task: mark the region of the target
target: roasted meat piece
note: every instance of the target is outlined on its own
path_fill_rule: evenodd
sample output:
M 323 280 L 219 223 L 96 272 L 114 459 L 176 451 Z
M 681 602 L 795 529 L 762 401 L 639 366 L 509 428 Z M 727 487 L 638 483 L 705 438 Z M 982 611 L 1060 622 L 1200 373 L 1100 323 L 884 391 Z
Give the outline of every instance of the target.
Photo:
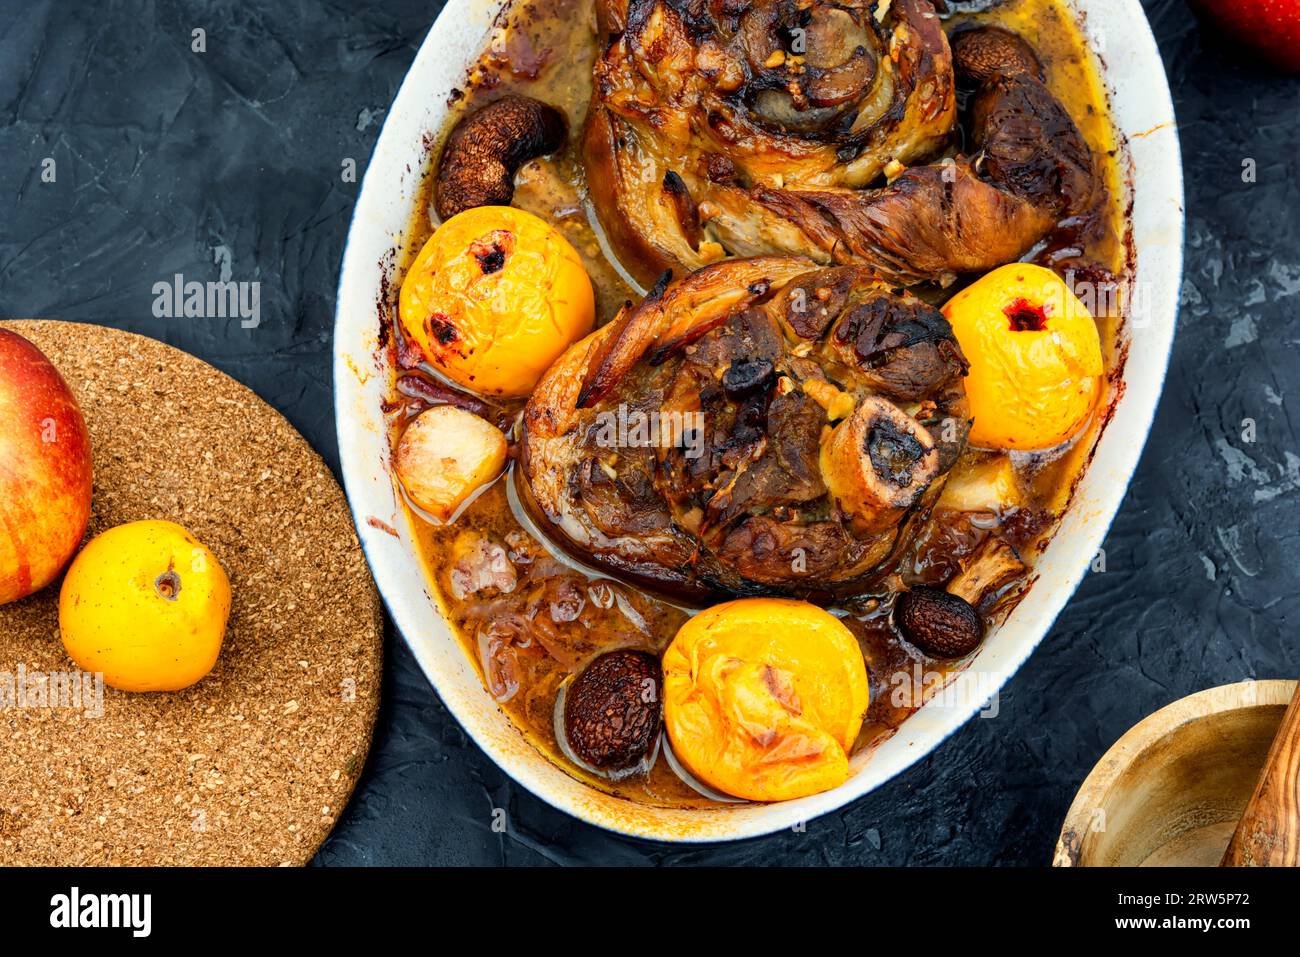
M 1038 59 L 1019 36 L 994 28 L 967 30 L 950 45 L 929 0 L 836 3 L 771 0 L 743 4 L 720 0 L 599 0 L 600 35 L 610 40 L 598 62 L 583 141 L 588 183 L 601 222 L 624 266 L 647 286 L 666 268 L 684 274 L 721 258 L 779 254 L 805 257 L 821 264 L 856 264 L 893 283 L 949 282 L 959 273 L 980 272 L 1021 257 L 1063 217 L 1082 210 L 1094 188 L 1089 149 L 1063 107 L 1042 81 Z M 908 168 L 910 164 L 936 159 L 955 137 L 957 85 L 971 90 L 969 154 Z
M 859 591 L 907 541 L 913 523 L 928 509 L 964 446 L 970 424 L 963 382 L 967 364 L 947 322 L 935 308 L 885 285 L 860 266 L 820 267 L 804 259 L 766 257 L 723 262 L 656 289 L 651 296 L 569 350 L 546 374 L 525 410 L 519 477 L 524 500 L 553 537 L 585 561 L 663 591 L 697 599 L 740 594 L 787 594 L 818 599 Z

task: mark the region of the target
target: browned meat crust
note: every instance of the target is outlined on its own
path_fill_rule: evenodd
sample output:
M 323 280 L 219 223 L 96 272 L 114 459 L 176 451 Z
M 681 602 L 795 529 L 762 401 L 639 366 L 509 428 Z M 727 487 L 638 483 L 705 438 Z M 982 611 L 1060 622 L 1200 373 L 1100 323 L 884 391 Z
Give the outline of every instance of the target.
M 819 598 L 861 591 L 908 540 L 915 522 L 924 515 L 965 444 L 969 418 L 963 383 L 967 362 L 939 311 L 911 296 L 896 294 L 859 266 L 821 268 L 805 260 L 769 257 L 717 263 L 666 287 L 568 351 L 546 375 L 525 410 L 519 477 L 525 502 L 556 539 L 583 560 L 651 587 L 697 599 L 722 595 L 774 593 Z
M 598 6 L 609 45 L 596 65 L 593 97 L 583 138 L 590 195 L 613 247 L 628 270 L 647 285 L 665 269 L 686 273 L 725 256 L 795 255 L 823 264 L 859 264 L 894 283 L 949 282 L 959 273 L 982 272 L 1023 255 L 1063 217 L 1082 211 L 1095 188 L 1089 148 L 1062 106 L 1045 86 L 1037 56 L 1020 37 L 995 27 L 969 30 L 956 38 L 953 51 L 928 0 L 854 4 L 680 0 L 603 0 Z M 973 90 L 970 109 L 971 155 L 905 169 L 943 149 L 956 126 L 956 82 Z M 887 186 L 871 188 L 885 174 L 897 177 Z

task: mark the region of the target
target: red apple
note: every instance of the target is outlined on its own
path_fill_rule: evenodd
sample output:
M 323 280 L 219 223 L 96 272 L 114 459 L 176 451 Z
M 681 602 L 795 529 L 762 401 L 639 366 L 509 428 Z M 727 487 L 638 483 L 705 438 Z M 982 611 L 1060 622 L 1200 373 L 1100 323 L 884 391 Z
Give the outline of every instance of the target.
M 1289 71 L 1300 71 L 1300 0 L 1191 0 L 1192 4 L 1208 21 L 1248 49 L 1256 51 L 1276 66 Z
M 79 405 L 58 370 L 33 343 L 14 333 L 0 328 L 0 605 L 23 598 L 50 584 L 70 560 L 84 537 L 89 519 L 92 493 L 92 455 L 89 435 Z

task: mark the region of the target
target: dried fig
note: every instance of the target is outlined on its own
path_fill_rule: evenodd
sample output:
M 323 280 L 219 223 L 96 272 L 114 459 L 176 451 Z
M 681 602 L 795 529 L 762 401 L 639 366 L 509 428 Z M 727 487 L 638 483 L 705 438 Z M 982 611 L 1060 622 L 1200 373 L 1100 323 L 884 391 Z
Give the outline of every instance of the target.
M 563 712 L 564 731 L 569 747 L 580 761 L 594 769 L 609 772 L 629 769 L 643 760 L 653 747 L 660 731 L 662 721 L 661 668 L 657 658 L 647 652 L 619 650 L 598 657 L 573 681 L 566 693 Z
M 557 151 L 564 143 L 568 130 L 563 114 L 551 106 L 526 97 L 511 94 L 468 115 L 459 122 L 449 137 L 440 159 L 436 186 L 435 205 L 440 217 L 446 220 L 465 210 L 481 206 L 509 206 L 513 195 L 515 172 L 524 162 Z
M 934 588 L 919 586 L 899 596 L 894 609 L 895 623 L 909 641 L 931 658 L 954 659 L 966 656 L 978 647 L 983 637 L 984 627 L 978 612 L 963 598 Z
M 963 78 L 976 85 L 1002 77 L 1013 76 L 1027 76 L 1042 81 L 1044 77 L 1043 68 L 1033 48 L 1017 34 L 998 27 L 987 27 L 957 33 L 951 41 L 955 68 Z

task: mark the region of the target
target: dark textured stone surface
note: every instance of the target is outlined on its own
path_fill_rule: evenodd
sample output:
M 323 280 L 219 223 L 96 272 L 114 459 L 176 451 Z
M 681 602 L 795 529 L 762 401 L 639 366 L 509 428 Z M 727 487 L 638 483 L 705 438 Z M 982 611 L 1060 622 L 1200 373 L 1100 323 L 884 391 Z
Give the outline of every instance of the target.
M 1300 379 L 1300 184 L 1300 80 L 1270 75 L 1202 33 L 1181 0 L 1146 0 L 1175 91 L 1187 176 L 1188 226 L 1184 305 L 1169 381 L 1137 478 L 1106 542 L 1106 573 L 1090 575 L 1040 648 L 1003 692 L 997 719 L 972 721 L 917 767 L 852 806 L 794 833 L 729 846 L 677 849 L 617 839 L 550 809 L 518 787 L 483 756 L 447 714 L 396 636 L 390 635 L 384 705 L 372 755 L 356 797 L 318 859 L 321 864 L 618 863 L 1045 864 L 1072 794 L 1099 755 L 1139 718 L 1186 693 L 1245 677 L 1293 677 L 1300 669 L 1295 627 L 1300 577 L 1300 459 L 1288 401 Z M 435 2 L 234 2 L 2 0 L 0 27 L 0 317 L 33 316 L 110 324 L 156 336 L 210 361 L 266 396 L 337 466 L 328 357 L 337 270 L 357 187 L 339 176 L 348 157 L 363 170 L 388 106 L 439 5 Z M 262 280 L 262 325 L 248 330 L 234 321 L 152 318 L 152 285 L 179 272 L 191 279 L 218 279 L 227 261 L 232 280 Z M 207 30 L 207 53 L 191 52 L 191 30 Z M 492 830 L 493 808 L 506 809 L 507 833 Z M 57 181 L 42 183 L 41 163 L 56 160 Z M 1257 182 L 1242 182 L 1246 159 L 1256 163 Z

